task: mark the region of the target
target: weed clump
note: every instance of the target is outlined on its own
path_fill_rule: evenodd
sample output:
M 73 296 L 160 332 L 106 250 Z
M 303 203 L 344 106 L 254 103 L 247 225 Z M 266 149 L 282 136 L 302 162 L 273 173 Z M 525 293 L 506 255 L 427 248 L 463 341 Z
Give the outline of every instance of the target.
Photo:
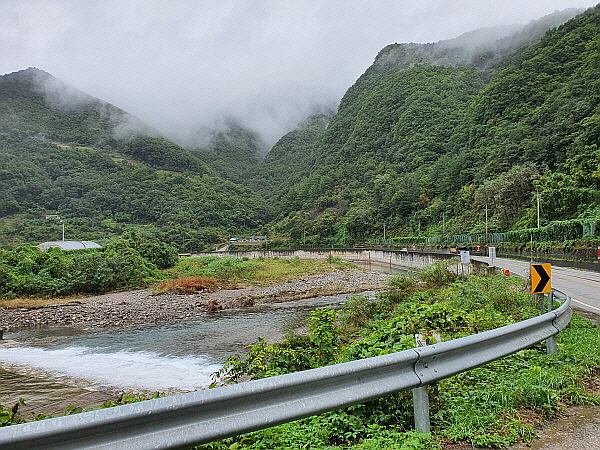
M 161 283 L 158 287 L 158 292 L 174 292 L 181 295 L 191 294 L 201 292 L 212 292 L 217 288 L 218 284 L 214 278 L 206 277 L 188 277 Z

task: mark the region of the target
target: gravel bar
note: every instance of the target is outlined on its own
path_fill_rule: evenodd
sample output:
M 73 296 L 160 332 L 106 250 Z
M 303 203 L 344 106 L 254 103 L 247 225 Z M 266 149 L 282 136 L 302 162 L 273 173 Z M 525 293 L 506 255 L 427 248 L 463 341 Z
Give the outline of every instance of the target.
M 32 308 L 0 308 L 0 329 L 5 330 L 41 326 L 66 326 L 83 329 L 129 326 L 174 321 L 201 316 L 218 310 L 249 306 L 262 302 L 280 302 L 319 296 L 382 289 L 386 288 L 389 275 L 357 269 L 350 269 L 323 274 L 313 275 L 282 284 L 266 287 L 249 287 L 231 290 L 222 290 L 211 293 L 206 292 L 188 295 L 180 295 L 169 293 L 155 295 L 149 290 L 142 290 L 111 293 L 92 297 L 70 300 L 62 304 Z

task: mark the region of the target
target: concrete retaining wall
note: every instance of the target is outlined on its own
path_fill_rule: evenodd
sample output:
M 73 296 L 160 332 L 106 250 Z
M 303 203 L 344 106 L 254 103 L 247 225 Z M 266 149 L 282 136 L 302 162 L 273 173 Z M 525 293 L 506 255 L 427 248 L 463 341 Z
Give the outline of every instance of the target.
M 343 261 L 372 263 L 393 268 L 422 268 L 442 259 L 457 258 L 453 255 L 431 252 L 422 252 L 391 250 L 367 249 L 345 249 L 341 250 L 331 249 L 325 249 L 323 250 L 291 250 L 265 251 L 261 250 L 238 252 L 206 252 L 191 254 L 196 257 L 203 256 L 218 256 L 223 257 L 227 256 L 239 258 L 246 257 L 252 259 L 261 257 L 266 258 L 278 257 L 283 258 L 318 259 L 327 259 L 329 255 L 341 258 Z

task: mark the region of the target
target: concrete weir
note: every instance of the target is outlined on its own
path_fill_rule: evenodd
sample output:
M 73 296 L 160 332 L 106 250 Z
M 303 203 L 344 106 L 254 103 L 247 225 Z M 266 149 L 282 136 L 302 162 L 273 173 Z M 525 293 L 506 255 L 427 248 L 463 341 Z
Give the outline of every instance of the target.
M 258 250 L 233 252 L 229 251 L 223 252 L 205 252 L 192 254 L 191 256 L 227 256 L 239 258 L 246 257 L 253 259 L 261 257 L 266 258 L 278 257 L 283 258 L 318 259 L 327 259 L 330 255 L 334 257 L 338 257 L 345 261 L 356 262 L 371 263 L 398 269 L 414 268 L 416 269 L 425 267 L 439 260 L 456 257 L 456 255 L 432 252 L 411 251 L 401 250 L 367 249 L 358 248 L 356 249 L 332 249 L 310 250 Z

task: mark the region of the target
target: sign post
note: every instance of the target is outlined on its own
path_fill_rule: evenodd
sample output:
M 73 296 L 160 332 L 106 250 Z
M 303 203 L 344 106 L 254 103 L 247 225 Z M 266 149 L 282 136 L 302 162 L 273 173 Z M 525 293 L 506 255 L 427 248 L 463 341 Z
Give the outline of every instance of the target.
M 491 264 L 489 265 L 493 266 L 494 264 L 494 259 L 496 256 L 496 247 L 488 247 L 488 254 L 491 259 Z
M 531 264 L 531 274 L 532 294 L 539 294 L 541 298 L 540 307 L 541 314 L 552 311 L 553 307 L 554 299 L 552 287 L 551 264 L 545 263 L 547 264 Z M 552 335 L 546 341 L 547 354 L 554 354 L 557 350 L 557 343 L 556 336 Z M 547 294 L 548 305 L 546 309 L 546 296 L 543 294 Z

